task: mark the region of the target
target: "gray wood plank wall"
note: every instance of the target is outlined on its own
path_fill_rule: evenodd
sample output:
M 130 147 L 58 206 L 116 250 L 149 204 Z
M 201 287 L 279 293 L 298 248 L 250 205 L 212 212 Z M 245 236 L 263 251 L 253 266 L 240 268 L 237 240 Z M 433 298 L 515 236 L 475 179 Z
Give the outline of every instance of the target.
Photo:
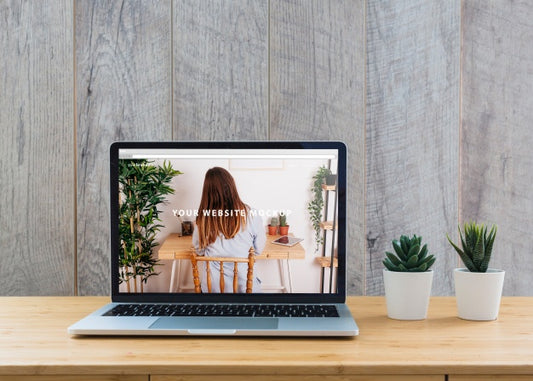
M 77 236 L 78 286 L 80 295 L 110 294 L 109 241 L 109 145 L 115 140 L 171 140 L 171 3 L 158 1 L 129 1 L 119 2 L 112 0 L 83 0 L 76 2 L 76 33 L 77 137 Z
M 236 1 L 214 0 L 205 1 L 187 0 L 174 1 L 173 14 L 173 58 L 174 62 L 173 99 L 173 124 L 174 140 L 268 140 L 268 1 Z
M 73 104 L 72 32 L 73 28 L 72 1 L 60 1 L 42 2 L 22 1 L 0 1 L 0 255 L 0 295 L 71 295 L 75 290 L 74 246 L 75 206 Z
M 533 277 L 533 240 L 531 236 L 533 225 L 533 163 L 531 122 L 533 117 L 533 4 L 529 1 L 502 1 L 487 3 L 480 0 L 474 0 L 463 3 L 463 65 L 461 190 L 461 221 L 475 220 L 498 225 L 498 229 L 491 267 L 500 268 L 506 271 L 504 293 L 510 295 L 533 295 L 532 281 Z
M 347 234 L 347 247 L 350 271 L 348 282 L 348 293 L 360 294 L 363 290 L 364 258 L 364 101 L 364 2 L 347 0 L 330 2 L 301 0 L 289 2 L 272 0 L 270 18 L 270 137 L 274 140 L 300 140 L 305 139 L 326 140 L 330 139 L 343 141 L 347 144 L 349 161 L 348 174 L 348 189 L 347 222 L 350 227 Z
M 532 241 L 527 236 L 533 204 L 528 187 L 532 158 L 527 127 L 530 116 L 533 3 L 506 0 L 486 6 L 481 0 L 428 1 L 320 0 L 252 0 L 166 1 L 56 0 L 41 2 L 0 0 L 0 129 L 0 295 L 109 294 L 108 145 L 115 140 L 168 140 L 339 139 L 347 142 L 349 153 L 348 249 L 349 253 L 348 293 L 353 294 L 382 294 L 381 260 L 392 239 L 403 233 L 420 233 L 438 257 L 433 294 L 452 294 L 451 271 L 458 263 L 445 238 L 445 232 L 455 233 L 458 221 L 473 218 L 500 224 L 494 264 L 507 269 L 506 295 L 529 295 L 533 262 L 525 253 L 531 251 Z
M 445 232 L 454 230 L 457 224 L 458 190 L 460 15 L 460 1 L 428 1 L 422 0 L 387 2 L 367 1 L 367 27 L 366 148 L 367 169 L 366 180 L 366 228 L 367 252 L 366 291 L 368 295 L 383 294 L 382 263 L 384 252 L 392 249 L 391 240 L 402 235 L 421 235 L 436 258 L 433 295 L 450 294 L 452 289 L 452 270 L 455 265 L 455 257 L 449 253 Z

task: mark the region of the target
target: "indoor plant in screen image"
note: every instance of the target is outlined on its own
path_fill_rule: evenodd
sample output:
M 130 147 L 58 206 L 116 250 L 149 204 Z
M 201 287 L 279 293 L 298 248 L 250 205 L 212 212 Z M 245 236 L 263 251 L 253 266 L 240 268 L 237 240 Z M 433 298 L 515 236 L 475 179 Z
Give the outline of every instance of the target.
M 286 214 L 282 213 L 280 214 L 279 223 L 279 227 L 280 235 L 288 235 L 289 227 L 289 226 L 287 223 L 287 218 Z
M 484 224 L 479 225 L 474 222 L 464 224 L 464 235 L 459 226 L 459 234 L 462 248 L 452 242 L 447 234 L 448 240 L 459 255 L 466 268 L 458 268 L 454 270 L 454 278 L 458 317 L 467 320 L 497 320 L 502 293 L 505 271 L 497 269 L 492 269 L 488 267 L 497 230 L 494 224 L 489 232 Z
M 410 238 L 403 234 L 399 240 L 393 240 L 392 245 L 395 253 L 387 252 L 383 263 L 386 267 L 383 271 L 387 311 L 389 318 L 403 320 L 421 320 L 426 319 L 434 271 L 430 269 L 436 259 L 433 255 L 429 255 L 427 245 L 422 245 L 422 237 L 414 235 Z
M 331 170 L 323 166 L 318 168 L 317 172 L 313 177 L 313 185 L 311 189 L 313 197 L 307 205 L 307 209 L 309 213 L 310 220 L 315 233 L 315 253 L 319 253 L 320 245 L 324 243 L 323 233 L 321 224 L 324 207 L 324 194 L 323 185 L 325 184 L 327 176 L 331 174 Z
M 272 217 L 269 225 L 268 226 L 268 234 L 272 236 L 277 235 L 279 223 L 278 217 Z
M 154 248 L 158 246 L 156 239 L 157 234 L 162 226 L 158 206 L 165 203 L 166 196 L 174 193 L 174 189 L 169 186 L 172 178 L 183 173 L 174 169 L 171 164 L 166 162 L 161 166 L 143 159 L 139 160 L 123 160 L 119 161 L 120 202 L 119 211 L 119 233 L 120 237 L 119 264 L 119 283 L 126 283 L 127 292 L 143 292 L 145 284 L 151 276 L 158 275 L 154 267 L 160 263 L 154 254 Z

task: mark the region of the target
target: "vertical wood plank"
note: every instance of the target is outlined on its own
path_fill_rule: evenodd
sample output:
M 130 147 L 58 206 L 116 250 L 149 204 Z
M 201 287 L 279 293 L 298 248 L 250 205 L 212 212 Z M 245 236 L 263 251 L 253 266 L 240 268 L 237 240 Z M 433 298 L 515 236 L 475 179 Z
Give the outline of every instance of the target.
M 364 1 L 277 1 L 270 1 L 270 138 L 276 140 L 340 140 L 346 142 L 348 149 L 347 254 L 348 268 L 348 277 L 347 293 L 352 294 L 363 294 L 364 266 L 364 76 Z
M 503 1 L 487 3 L 480 0 L 463 1 L 463 100 L 462 108 L 461 221 L 475 220 L 499 225 L 490 267 L 501 268 L 506 271 L 504 295 L 533 295 L 530 278 L 533 271 L 533 241 L 530 236 L 533 226 L 533 194 L 531 187 L 533 180 L 533 165 L 531 123 L 533 116 L 531 101 L 533 97 L 533 4 L 528 1 Z
M 185 0 L 175 0 L 173 8 L 173 54 L 174 66 L 173 95 L 173 138 L 181 140 L 266 140 L 268 136 L 268 2 L 251 0 L 237 1 L 211 0 L 207 1 Z
M 452 294 L 452 270 L 455 265 L 455 260 L 444 233 L 456 231 L 458 209 L 459 79 L 460 39 L 460 1 L 416 0 L 396 2 L 376 0 L 367 0 L 367 40 L 366 139 L 367 170 L 366 201 L 367 278 L 366 289 L 367 295 L 383 294 L 382 272 L 384 252 L 391 249 L 391 241 L 402 234 L 421 235 L 432 253 L 436 255 L 433 295 Z
M 171 3 L 163 1 L 143 1 L 81 0 L 76 2 L 76 69 L 78 134 L 77 139 L 77 164 L 78 198 L 77 209 L 78 283 L 80 295 L 97 294 L 110 294 L 109 249 L 109 145 L 115 140 L 171 140 Z
M 72 1 L 55 0 L 47 2 L 19 1 L 4 1 L 0 3 L 0 128 L 2 135 L 0 142 L 0 295 L 72 295 L 74 291 L 74 207 L 73 118 L 72 9 Z

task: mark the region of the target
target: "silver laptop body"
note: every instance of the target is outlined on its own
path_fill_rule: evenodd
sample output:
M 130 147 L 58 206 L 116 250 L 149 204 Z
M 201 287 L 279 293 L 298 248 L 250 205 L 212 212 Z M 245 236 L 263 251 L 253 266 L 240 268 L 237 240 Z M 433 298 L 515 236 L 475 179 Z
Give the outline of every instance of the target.
M 346 146 L 338 142 L 115 142 L 110 149 L 111 251 L 111 274 L 112 302 L 70 326 L 67 332 L 77 335 L 241 335 L 264 336 L 355 336 L 360 332 L 345 302 L 346 296 Z M 220 166 L 225 168 L 232 174 L 244 202 L 252 204 L 261 215 L 264 227 L 283 202 L 283 191 L 293 192 L 293 209 L 287 216 L 292 230 L 291 235 L 303 239 L 299 244 L 299 254 L 293 258 L 290 253 L 285 259 L 275 255 L 255 260 L 254 275 L 262 286 L 260 292 L 240 293 L 197 292 L 194 288 L 189 261 L 181 259 L 181 270 L 174 274 L 176 262 L 160 260 L 155 267 L 158 274 L 148 279 L 142 293 L 126 286 L 119 262 L 124 259 L 119 252 L 125 245 L 119 224 L 122 200 L 119 169 L 121 160 L 140 161 L 154 165 L 171 165 L 182 172 L 170 185 L 175 190 L 160 207 L 159 223 L 161 227 L 155 238 L 159 246 L 154 248 L 153 257 L 161 256 L 166 242 L 173 237 L 184 242 L 189 239 L 184 231 L 178 232 L 183 219 L 177 219 L 185 210 L 197 207 L 205 171 L 199 169 Z M 324 187 L 325 207 L 322 220 L 334 220 L 333 225 L 321 231 L 322 244 L 317 245 L 307 209 L 312 198 L 313 177 L 322 167 L 337 175 L 333 188 Z M 169 274 L 172 268 L 172 283 L 170 287 L 151 280 Z M 270 196 L 265 189 L 277 183 L 280 191 Z M 282 284 L 278 288 L 271 286 L 278 278 Z M 333 254 L 337 263 L 330 261 Z M 266 235 L 268 242 L 274 237 Z

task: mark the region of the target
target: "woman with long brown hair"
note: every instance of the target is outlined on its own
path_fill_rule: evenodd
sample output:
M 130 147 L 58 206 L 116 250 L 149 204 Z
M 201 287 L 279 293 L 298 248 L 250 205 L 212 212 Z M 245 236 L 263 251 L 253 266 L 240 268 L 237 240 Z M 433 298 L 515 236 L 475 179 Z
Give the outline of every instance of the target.
M 217 257 L 247 257 L 250 247 L 254 247 L 256 256 L 263 251 L 266 241 L 266 235 L 261 217 L 240 199 L 234 179 L 226 169 L 219 167 L 215 167 L 208 170 L 205 175 L 202 194 L 196 222 L 196 228 L 193 233 L 193 245 L 198 255 Z M 219 285 L 220 266 L 218 262 L 213 262 L 210 268 L 213 288 L 211 292 L 220 292 Z M 239 287 L 238 292 L 246 292 L 247 263 L 238 263 Z M 233 264 L 224 264 L 225 292 L 232 292 L 233 274 Z M 254 276 L 253 292 L 260 292 L 260 280 Z M 203 292 L 207 292 L 207 285 L 203 278 L 201 284 Z

